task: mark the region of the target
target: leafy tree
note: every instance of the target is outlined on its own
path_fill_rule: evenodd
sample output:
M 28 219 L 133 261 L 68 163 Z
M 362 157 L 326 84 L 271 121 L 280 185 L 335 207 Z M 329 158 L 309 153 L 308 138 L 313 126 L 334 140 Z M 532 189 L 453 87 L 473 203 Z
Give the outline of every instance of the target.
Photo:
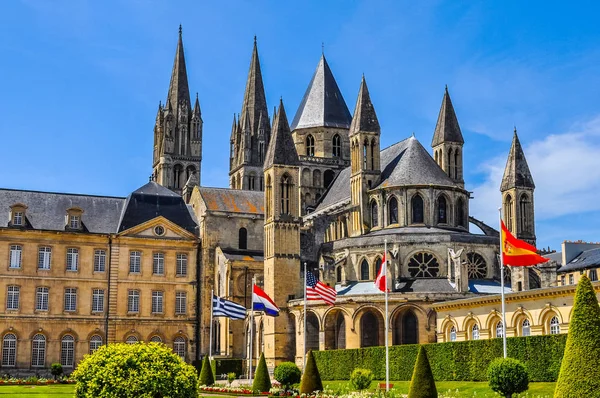
M 162 344 L 156 343 L 139 343 L 133 344 L 117 343 L 103 346 L 91 355 L 86 355 L 71 376 L 76 380 L 75 398 L 93 398 L 97 397 L 122 398 L 197 398 L 197 378 L 195 369 L 186 363 L 169 348 Z
M 57 377 L 63 374 L 63 368 L 61 364 L 59 363 L 52 363 L 50 369 L 51 374 L 54 376 L 54 380 L 57 380 Z
M 583 274 L 578 284 L 575 297 L 565 350 L 555 391 L 554 398 L 587 397 L 598 396 L 600 389 L 600 309 L 594 289 L 589 279 Z
M 208 354 L 204 358 L 202 365 L 202 369 L 201 369 L 199 381 L 200 385 L 209 386 L 213 385 L 215 381 L 214 378 L 213 372 Z
M 253 391 L 264 392 L 269 392 L 272 386 L 265 359 L 264 357 L 264 353 L 261 353 L 261 357 L 260 357 L 253 383 L 252 388 Z
M 488 375 L 489 385 L 492 390 L 497 392 L 506 398 L 511 398 L 515 394 L 526 391 L 528 387 L 529 380 L 527 372 L 524 365 L 518 360 L 511 358 L 497 358 L 491 362 L 488 368 Z
M 322 391 L 323 387 L 319 372 L 316 363 L 312 350 L 307 353 L 306 367 L 302 376 L 300 387 L 300 394 L 310 394 L 316 391 Z
M 360 391 L 369 388 L 370 385 L 373 379 L 373 374 L 371 370 L 365 369 L 357 368 L 353 370 L 353 371 L 350 377 L 350 381 L 353 388 Z
M 438 394 L 426 351 L 422 345 L 419 349 L 409 389 L 408 398 L 437 398 Z
M 283 385 L 287 391 L 292 385 L 300 382 L 301 378 L 301 371 L 295 363 L 291 362 L 283 362 L 276 367 L 274 371 L 274 378 Z

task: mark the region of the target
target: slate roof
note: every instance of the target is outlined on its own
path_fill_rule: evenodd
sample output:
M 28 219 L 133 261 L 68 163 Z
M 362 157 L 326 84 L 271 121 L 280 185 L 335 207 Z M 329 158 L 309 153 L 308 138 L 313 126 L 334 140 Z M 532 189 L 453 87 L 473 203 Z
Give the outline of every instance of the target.
M 452 142 L 464 144 L 464 141 L 458 121 L 446 86 L 444 95 L 432 141 L 432 147 L 436 146 L 444 142 Z
M 69 208 L 76 207 L 81 208 L 83 212 L 81 220 L 86 230 L 91 233 L 116 233 L 119 223 L 119 217 L 126 199 L 122 197 L 99 196 L 22 190 L 0 189 L 0 227 L 8 227 L 10 206 L 19 203 L 26 205 L 26 218 L 32 229 L 61 231 L 65 231 L 65 217 Z
M 363 75 L 355 108 L 350 128 L 350 135 L 351 135 L 360 131 L 367 132 L 380 132 L 380 126 L 370 96 L 364 75 Z
M 527 188 L 536 188 L 531 174 L 515 128 L 513 139 L 502 180 L 500 190 L 503 191 L 516 187 Z
M 584 251 L 568 263 L 560 268 L 559 268 L 557 272 L 560 273 L 576 271 L 582 270 L 590 268 L 595 268 L 600 267 L 600 248 L 595 248 Z
M 223 188 L 214 188 L 200 187 L 199 192 L 209 211 L 218 211 L 234 213 L 244 213 L 264 215 L 264 193 L 259 191 L 240 190 Z
M 276 164 L 277 165 L 295 166 L 300 164 L 296 148 L 294 144 L 283 103 L 281 99 L 280 100 L 279 108 L 273 123 L 272 132 L 272 136 L 265 156 L 264 167 L 265 170 Z
M 118 232 L 126 230 L 150 220 L 156 217 L 161 216 L 176 224 L 182 228 L 192 233 L 197 234 L 197 225 L 190 213 L 188 207 L 181 196 L 151 180 L 145 185 L 130 194 L 127 199 L 118 228 Z
M 328 127 L 349 128 L 351 123 L 352 118 L 334 77 L 324 55 L 323 55 L 310 82 L 294 118 L 291 127 L 292 130 L 313 127 Z

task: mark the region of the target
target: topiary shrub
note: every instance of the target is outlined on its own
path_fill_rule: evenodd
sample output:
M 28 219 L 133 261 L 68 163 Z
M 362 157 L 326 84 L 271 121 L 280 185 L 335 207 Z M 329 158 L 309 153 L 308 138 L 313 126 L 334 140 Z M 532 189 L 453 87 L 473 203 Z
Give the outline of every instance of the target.
M 498 358 L 493 361 L 490 364 L 487 371 L 490 388 L 494 391 L 499 393 L 506 398 L 511 398 L 514 394 L 522 392 L 527 390 L 529 381 L 528 374 L 523 364 L 518 360 L 511 358 Z
M 274 373 L 274 378 L 285 388 L 283 389 L 289 390 L 292 385 L 300 382 L 301 378 L 301 371 L 295 363 L 291 362 L 282 362 L 275 368 Z
M 237 376 L 235 372 L 229 372 L 227 375 L 227 380 L 230 385 L 231 385 L 236 378 Z
M 363 390 L 369 388 L 373 379 L 373 374 L 371 370 L 358 368 L 354 369 L 350 377 L 350 382 L 353 388 L 358 391 Z
M 211 364 L 208 355 L 206 355 L 203 361 L 199 379 L 199 384 L 202 386 L 209 386 L 213 385 L 215 381 L 213 372 Z
M 160 398 L 164 397 L 197 398 L 197 378 L 195 368 L 186 363 L 169 348 L 162 344 L 154 343 L 139 343 L 133 344 L 117 343 L 102 346 L 92 354 L 85 356 L 71 376 L 76 381 L 75 392 L 75 397 L 80 398 L 105 397 L 136 398 Z
M 252 386 L 252 390 L 256 392 L 269 392 L 272 386 L 266 363 L 263 352 L 261 354 Z
M 61 364 L 59 363 L 52 363 L 50 369 L 51 374 L 54 376 L 54 380 L 57 380 L 57 377 L 62 375 L 63 373 L 63 368 Z
M 575 297 L 565 350 L 555 391 L 554 397 L 557 398 L 598 396 L 600 389 L 600 309 L 594 289 L 589 279 L 583 274 L 578 284 Z
M 300 387 L 300 394 L 310 394 L 316 391 L 322 391 L 323 387 L 319 372 L 314 357 L 312 350 L 307 353 L 306 367 L 302 376 Z
M 423 346 L 420 346 L 417 357 L 409 389 L 408 398 L 437 398 L 438 395 L 434 379 L 428 359 L 426 351 Z

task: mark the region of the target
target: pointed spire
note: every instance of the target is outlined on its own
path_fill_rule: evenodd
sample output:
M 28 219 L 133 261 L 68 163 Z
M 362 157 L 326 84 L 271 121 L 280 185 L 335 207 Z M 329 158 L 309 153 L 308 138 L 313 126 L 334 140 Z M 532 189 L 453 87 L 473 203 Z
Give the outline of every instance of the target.
M 236 113 L 233 114 L 233 118 L 232 129 L 230 139 L 232 142 L 235 141 L 235 137 L 237 129 Z
M 351 123 L 352 118 L 334 77 L 324 55 L 322 55 L 314 74 L 297 111 L 291 126 L 292 130 L 313 127 L 326 127 L 349 128 Z
M 265 170 L 274 165 L 296 166 L 300 164 L 297 152 L 293 140 L 282 100 L 280 99 L 279 108 L 274 120 L 272 134 L 271 138 L 265 158 L 264 167 Z
M 535 185 L 531 174 L 522 148 L 518 137 L 516 128 L 515 126 L 512 144 L 510 150 L 505 169 L 500 189 L 502 192 L 513 188 L 530 188 L 534 189 Z
M 179 37 L 174 61 L 167 99 L 167 102 L 172 108 L 178 110 L 180 102 L 187 102 L 188 111 L 191 111 L 190 95 L 187 76 L 182 37 L 182 29 L 180 24 L 179 31 Z
M 247 79 L 242 107 L 243 123 L 249 123 L 248 126 L 253 134 L 258 131 L 260 114 L 264 112 L 266 114 L 268 113 L 265 93 L 259 59 L 257 45 L 256 36 L 254 36 L 254 42 L 250 66 Z M 247 116 L 249 119 L 245 120 Z
M 446 85 L 443 99 L 434 133 L 434 134 L 431 146 L 434 147 L 444 142 L 452 142 L 464 144 L 464 140 L 461 131 L 449 94 L 447 85 Z
M 199 116 L 201 113 L 201 111 L 199 101 L 198 93 L 196 93 L 196 96 L 194 108 L 194 114 Z
M 353 117 L 350 128 L 350 135 L 354 134 L 360 131 L 367 132 L 380 132 L 380 127 L 370 96 L 364 75 L 363 74 L 360 87 L 357 101 Z

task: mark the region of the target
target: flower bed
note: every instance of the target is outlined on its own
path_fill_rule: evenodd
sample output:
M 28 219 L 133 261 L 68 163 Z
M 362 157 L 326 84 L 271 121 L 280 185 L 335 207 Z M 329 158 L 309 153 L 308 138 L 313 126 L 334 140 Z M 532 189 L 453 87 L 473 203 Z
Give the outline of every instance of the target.
M 11 377 L 9 378 L 0 379 L 0 386 L 3 385 L 41 385 L 64 384 L 74 384 L 76 381 L 69 379 L 64 379 L 58 380 L 42 378 L 32 377 L 25 379 L 13 378 Z
M 199 389 L 202 392 L 211 393 L 239 395 L 268 395 L 268 393 L 261 394 L 253 392 L 251 388 L 247 387 L 234 387 L 220 386 L 214 385 L 216 386 L 200 386 Z

